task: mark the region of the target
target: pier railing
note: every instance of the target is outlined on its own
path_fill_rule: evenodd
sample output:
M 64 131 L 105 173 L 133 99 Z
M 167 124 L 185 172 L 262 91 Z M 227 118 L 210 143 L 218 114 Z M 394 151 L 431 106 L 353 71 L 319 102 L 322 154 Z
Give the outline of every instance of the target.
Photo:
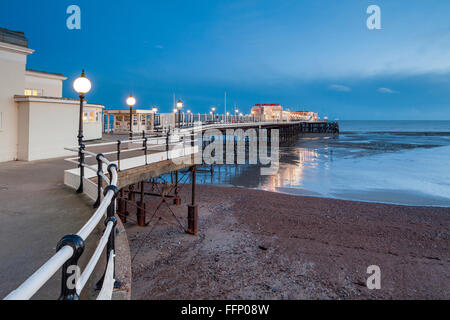
M 86 223 L 76 234 L 66 235 L 57 243 L 57 252 L 21 285 L 7 296 L 4 300 L 27 300 L 33 297 L 56 272 L 62 268 L 60 300 L 78 300 L 101 257 L 106 246 L 106 267 L 102 277 L 96 285 L 101 290 L 96 300 L 104 300 L 111 299 L 114 288 L 120 287 L 120 280 L 115 278 L 115 232 L 117 221 L 115 217 L 116 209 L 116 200 L 119 190 L 117 186 L 118 182 L 118 173 L 120 169 L 120 158 L 122 153 L 137 151 L 143 151 L 146 161 L 139 165 L 146 165 L 148 153 L 151 149 L 162 147 L 167 154 L 167 159 L 194 153 L 195 134 L 190 135 L 190 140 L 184 136 L 177 141 L 170 141 L 170 134 L 151 138 L 144 136 L 140 139 L 128 140 L 88 145 L 83 144 L 77 148 L 65 148 L 78 153 L 78 157 L 65 159 L 78 165 L 80 172 L 80 181 L 77 192 L 81 194 L 84 190 L 85 169 L 94 171 L 98 177 L 97 184 L 97 199 L 94 204 L 96 211 Z M 105 230 L 94 252 L 82 273 L 78 264 L 79 259 L 83 253 L 86 240 L 92 233 L 104 216 Z M 98 153 L 86 150 L 86 148 L 106 147 L 113 146 L 115 150 L 110 152 Z M 180 146 L 180 142 L 185 152 L 170 155 L 169 148 L 173 146 Z M 97 162 L 97 168 L 86 163 L 87 158 L 95 158 Z M 107 159 L 106 155 L 117 155 L 117 164 Z M 142 144 L 142 146 L 133 147 L 133 144 Z M 124 150 L 123 146 L 128 144 L 128 149 Z M 186 145 L 191 149 L 186 153 Z M 105 167 L 108 173 L 108 177 L 104 172 Z M 108 185 L 103 189 L 103 182 Z
M 117 221 L 114 216 L 115 212 L 115 200 L 118 193 L 117 183 L 118 179 L 117 166 L 109 161 L 102 155 L 97 155 L 98 160 L 107 166 L 110 179 L 106 180 L 110 183 L 104 190 L 104 197 L 95 212 L 82 228 L 76 234 L 66 235 L 57 243 L 57 252 L 43 265 L 35 272 L 20 286 L 6 297 L 5 300 L 28 300 L 62 267 L 61 292 L 59 300 L 78 300 L 80 294 L 94 270 L 101 257 L 102 253 L 106 246 L 106 256 L 107 266 L 102 278 L 99 283 L 100 293 L 97 298 L 100 300 L 111 299 L 112 291 L 117 282 L 114 278 L 115 232 Z M 78 261 L 84 250 L 86 240 L 91 234 L 105 215 L 106 213 L 105 224 L 106 228 L 98 245 L 83 272 L 81 273 L 78 265 Z

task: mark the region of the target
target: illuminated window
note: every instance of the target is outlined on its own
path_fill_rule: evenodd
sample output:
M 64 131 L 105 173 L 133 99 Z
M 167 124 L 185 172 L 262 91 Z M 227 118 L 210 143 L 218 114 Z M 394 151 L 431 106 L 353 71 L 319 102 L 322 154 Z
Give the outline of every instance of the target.
M 86 122 L 88 121 L 88 114 L 89 113 L 85 112 L 83 114 L 83 121 Z
M 27 96 L 42 96 L 43 90 L 37 89 L 25 89 L 24 94 Z
M 94 122 L 94 112 L 90 112 L 89 115 L 89 122 Z

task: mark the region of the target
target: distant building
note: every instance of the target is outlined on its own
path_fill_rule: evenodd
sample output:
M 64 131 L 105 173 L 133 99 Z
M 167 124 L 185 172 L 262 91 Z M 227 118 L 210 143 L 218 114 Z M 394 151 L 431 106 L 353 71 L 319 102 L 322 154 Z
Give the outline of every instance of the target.
M 307 111 L 297 111 L 293 112 L 290 112 L 290 120 L 293 121 L 308 121 L 306 122 L 313 121 L 317 121 L 318 119 L 318 114 L 313 112 Z
M 260 121 L 287 121 L 288 119 L 288 113 L 285 112 L 280 104 L 257 104 L 251 109 L 251 113 L 255 120 Z
M 175 113 L 158 113 L 154 114 L 152 110 L 134 109 L 132 111 L 133 118 L 132 129 L 133 133 L 140 133 L 143 131 L 153 131 L 157 129 L 160 129 L 164 131 L 172 129 L 175 127 Z M 129 109 L 123 109 L 119 110 L 104 110 L 105 117 L 105 132 L 122 133 L 130 133 L 130 113 Z
M 72 153 L 64 150 L 64 147 L 77 145 L 77 138 L 79 115 L 79 100 L 62 98 L 63 82 L 67 79 L 62 74 L 45 72 L 26 69 L 27 56 L 33 54 L 34 50 L 28 48 L 28 41 L 23 33 L 0 28 L 0 162 L 15 160 L 22 160 L 29 161 L 64 156 Z M 102 105 L 86 103 L 83 116 L 85 140 L 100 139 L 102 134 Z

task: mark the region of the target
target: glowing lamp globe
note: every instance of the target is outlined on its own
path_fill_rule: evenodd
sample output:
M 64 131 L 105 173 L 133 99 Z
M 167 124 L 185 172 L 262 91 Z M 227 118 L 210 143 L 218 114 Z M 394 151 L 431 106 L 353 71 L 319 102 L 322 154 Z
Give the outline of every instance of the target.
M 153 107 L 152 111 L 155 113 L 157 113 L 158 109 L 155 107 Z
M 135 105 L 136 104 L 136 100 L 131 94 L 127 99 L 126 101 L 127 105 L 131 107 Z
M 183 103 L 180 99 L 177 103 L 177 106 L 178 110 L 181 110 L 183 106 Z
M 83 95 L 87 93 L 91 90 L 91 83 L 89 79 L 85 77 L 85 74 L 83 69 L 81 76 L 74 81 L 73 86 L 74 90 L 78 93 Z

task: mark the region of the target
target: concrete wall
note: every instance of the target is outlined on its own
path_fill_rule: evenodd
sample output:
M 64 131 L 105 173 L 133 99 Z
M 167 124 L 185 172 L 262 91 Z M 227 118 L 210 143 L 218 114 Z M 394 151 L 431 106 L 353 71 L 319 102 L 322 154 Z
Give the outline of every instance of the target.
M 18 123 L 19 114 L 17 105 L 14 101 L 14 95 L 23 93 L 25 81 L 25 73 L 26 59 L 27 55 L 32 53 L 33 51 L 29 49 L 4 43 L 0 43 L 0 68 L 1 72 L 0 81 L 0 111 L 1 115 L 0 134 L 0 162 L 16 160 L 18 151 L 18 132 L 19 128 Z
M 62 156 L 73 155 L 73 152 L 66 151 L 63 147 L 71 147 L 77 145 L 78 122 L 79 116 L 79 103 L 75 100 L 46 99 L 35 97 L 23 97 L 16 97 L 18 105 L 21 123 L 19 131 L 19 160 L 29 161 L 59 157 Z M 91 123 L 84 123 L 84 135 L 86 140 L 100 139 L 102 135 L 101 117 L 99 117 L 100 121 Z M 85 111 L 101 112 L 102 106 L 86 105 Z
M 63 80 L 67 79 L 61 76 L 32 71 L 27 70 L 25 74 L 25 84 L 24 89 L 34 89 L 39 90 L 41 96 L 52 97 L 62 97 Z M 25 94 L 23 93 L 16 93 L 19 94 Z

